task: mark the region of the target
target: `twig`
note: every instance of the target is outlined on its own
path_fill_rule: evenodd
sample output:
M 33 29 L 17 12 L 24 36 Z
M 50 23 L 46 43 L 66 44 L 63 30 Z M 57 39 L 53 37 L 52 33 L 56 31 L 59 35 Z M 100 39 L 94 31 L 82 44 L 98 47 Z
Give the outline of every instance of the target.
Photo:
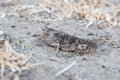
M 86 25 L 86 29 L 88 29 L 90 25 L 91 26 L 92 25 L 94 21 L 93 20 L 91 21 Z
M 60 63 L 65 64 L 65 61 L 57 59 L 58 58 L 50 58 L 47 60 L 56 61 Z
M 65 68 L 60 71 L 54 75 L 56 76 L 54 77 L 58 77 L 59 76 L 69 69 L 74 65 L 76 64 L 76 61 L 73 61 L 72 63 Z
M 21 50 L 21 54 L 22 54 L 25 48 L 25 45 L 23 45 Z
M 29 64 L 27 65 L 28 69 L 33 69 L 38 68 L 42 65 L 46 63 L 47 62 L 41 62 L 43 63 L 39 63 Z
M 30 55 L 21 63 L 24 64 L 31 58 L 34 53 Z

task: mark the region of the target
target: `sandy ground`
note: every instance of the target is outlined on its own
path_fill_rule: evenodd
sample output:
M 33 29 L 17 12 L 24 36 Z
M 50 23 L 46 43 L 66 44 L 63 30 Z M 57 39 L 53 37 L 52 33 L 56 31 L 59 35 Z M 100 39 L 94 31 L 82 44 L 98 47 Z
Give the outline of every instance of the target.
M 19 53 L 29 54 L 31 53 L 35 53 L 29 61 L 32 63 L 42 63 L 40 67 L 40 68 L 31 71 L 28 75 L 29 76 L 25 76 L 25 80 L 120 80 L 120 26 L 114 27 L 103 27 L 103 29 L 98 29 L 93 25 L 88 28 L 86 28 L 84 24 L 84 20 L 66 19 L 62 20 L 44 21 L 34 19 L 33 17 L 45 18 L 48 17 L 55 17 L 50 14 L 49 14 L 42 12 L 31 17 L 32 16 L 23 16 L 21 15 L 27 13 L 17 12 L 22 16 L 13 15 L 11 14 L 14 12 L 16 4 L 11 6 L 1 6 L 0 9 L 0 13 L 5 13 L 9 14 L 7 15 L 3 18 L 1 18 L 0 23 L 0 28 L 3 32 L 11 34 L 13 38 L 13 40 L 11 44 L 14 49 Z M 40 36 L 39 36 L 41 29 L 42 25 L 43 27 L 44 25 L 48 25 L 48 27 L 55 28 L 55 29 L 63 31 L 70 34 L 81 38 L 88 39 L 95 41 L 97 43 L 98 47 L 97 51 L 92 54 L 87 54 L 81 55 L 77 53 L 71 52 L 60 51 L 59 53 L 56 53 L 56 49 L 45 45 L 41 45 L 39 40 Z M 59 76 L 55 78 L 56 73 L 60 71 L 66 67 L 74 61 L 76 61 L 76 63 L 68 70 Z M 35 5 L 39 0 L 24 0 L 19 3 L 16 5 L 21 4 Z M 20 45 L 16 45 L 16 40 L 20 41 Z M 111 40 L 113 41 L 111 42 L 107 41 L 104 39 Z M 102 38 L 103 39 L 98 40 L 98 38 Z

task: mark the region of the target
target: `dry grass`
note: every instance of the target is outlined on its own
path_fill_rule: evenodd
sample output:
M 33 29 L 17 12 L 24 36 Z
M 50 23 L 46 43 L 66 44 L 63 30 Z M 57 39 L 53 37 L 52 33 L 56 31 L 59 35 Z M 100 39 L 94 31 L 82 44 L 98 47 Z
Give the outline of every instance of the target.
M 44 11 L 57 17 L 53 18 L 55 19 L 46 18 L 48 19 L 43 19 L 36 17 L 36 19 L 48 21 L 49 20 L 59 20 L 59 19 L 61 20 L 65 18 L 80 19 L 82 19 L 86 21 L 86 24 L 89 24 L 85 27 L 88 27 L 93 24 L 98 24 L 98 25 L 102 23 L 106 25 L 104 26 L 119 26 L 120 24 L 120 6 L 118 5 L 116 5 L 106 1 L 107 0 L 102 1 L 98 0 L 45 0 L 40 1 L 35 5 L 23 5 L 18 3 L 14 0 L 9 0 L 11 1 L 7 0 L 9 1 L 10 4 L 10 2 L 16 4 L 15 11 L 16 12 L 12 14 L 14 15 L 15 13 L 15 16 L 17 12 L 18 14 L 24 12 L 22 15 L 23 16 L 31 16 Z M 3 17 L 2 15 L 1 17 Z M 35 19 L 35 16 L 34 17 Z
M 64 1 L 60 0 L 45 0 L 45 2 L 43 3 L 39 3 L 39 6 L 44 6 L 45 9 L 50 12 L 57 15 L 58 19 L 63 18 L 61 19 L 65 18 L 69 18 L 82 19 L 82 18 L 86 20 L 86 22 L 87 20 L 89 24 L 96 23 L 103 20 L 112 25 L 116 25 L 120 24 L 118 19 L 119 19 L 117 15 L 120 11 L 120 10 L 119 6 L 115 6 L 115 5 L 108 2 L 101 2 L 97 0 L 93 0 L 93 2 L 89 0 L 86 2 L 85 0 L 81 0 L 77 2 L 68 0 L 62 0 Z
M 0 69 L 1 67 L 0 72 L 0 79 L 3 80 L 20 80 L 20 76 L 25 76 L 26 74 L 26 72 L 28 72 L 32 69 L 33 69 L 37 68 L 40 64 L 35 63 L 37 64 L 32 64 L 28 63 L 28 61 L 32 56 L 32 54 L 29 55 L 19 54 L 13 50 L 9 43 L 9 41 L 5 41 L 5 46 L 1 49 L 0 50 Z
M 103 24 L 105 24 L 105 26 L 119 26 L 120 24 L 120 7 L 119 5 L 115 5 L 111 3 L 106 1 L 94 0 L 43 0 L 45 1 L 41 1 L 35 5 L 17 5 L 15 10 L 17 11 L 15 12 L 24 12 L 29 16 L 35 15 L 40 12 L 44 12 L 43 11 L 53 15 L 56 16 L 54 19 L 46 18 L 48 19 L 43 19 L 36 17 L 35 19 L 46 21 L 53 20 L 63 20 L 64 18 L 81 19 L 85 20 L 86 21 L 87 29 L 90 25 L 94 24 L 98 25 L 102 23 Z M 26 16 L 24 13 L 22 14 Z

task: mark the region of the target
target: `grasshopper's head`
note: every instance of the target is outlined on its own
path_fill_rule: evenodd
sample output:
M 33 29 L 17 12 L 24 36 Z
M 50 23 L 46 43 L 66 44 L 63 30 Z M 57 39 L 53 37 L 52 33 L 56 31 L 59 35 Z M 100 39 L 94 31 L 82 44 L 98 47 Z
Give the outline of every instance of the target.
M 42 30 L 41 36 L 43 37 L 47 37 L 51 35 L 51 34 L 54 30 L 46 26 L 44 26 L 43 25 Z

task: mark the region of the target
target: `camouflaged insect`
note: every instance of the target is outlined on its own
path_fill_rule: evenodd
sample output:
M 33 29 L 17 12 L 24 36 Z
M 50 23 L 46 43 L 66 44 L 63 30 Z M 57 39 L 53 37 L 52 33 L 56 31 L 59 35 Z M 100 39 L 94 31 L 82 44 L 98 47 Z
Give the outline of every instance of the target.
M 88 53 L 93 53 L 97 48 L 97 44 L 89 40 L 78 38 L 70 35 L 61 31 L 50 28 L 49 28 L 46 26 L 45 25 L 42 29 L 41 37 L 43 42 L 52 47 L 55 47 L 59 49 L 60 50 L 71 52 L 76 52 L 81 54 Z

